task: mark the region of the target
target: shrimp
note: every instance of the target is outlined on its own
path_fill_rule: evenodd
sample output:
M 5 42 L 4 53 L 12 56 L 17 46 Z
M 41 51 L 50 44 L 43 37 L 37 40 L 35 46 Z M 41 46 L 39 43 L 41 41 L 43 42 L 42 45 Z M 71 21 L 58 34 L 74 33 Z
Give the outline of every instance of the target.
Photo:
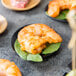
M 50 1 L 48 7 L 48 11 L 47 11 L 49 16 L 53 17 L 57 17 L 59 14 L 61 10 L 67 9 L 71 10 L 75 8 L 76 8 L 76 0 L 52 0 L 54 1 Z
M 20 71 L 18 67 L 16 66 L 14 62 L 10 62 L 9 60 L 4 59 L 0 59 L 0 76 L 22 76 Z
M 48 6 L 48 15 L 52 17 L 55 17 L 59 15 L 60 11 L 59 3 L 54 1 L 50 1 L 49 5 Z
M 21 46 L 21 50 L 26 51 L 29 53 L 35 54 L 40 53 L 41 53 L 44 48 L 46 48 L 46 43 L 51 43 L 49 44 L 54 43 L 62 42 L 62 39 L 60 35 L 56 33 L 53 29 L 48 26 L 44 24 L 32 24 L 28 26 L 27 26 L 22 29 L 21 30 L 18 34 L 18 42 L 19 42 Z

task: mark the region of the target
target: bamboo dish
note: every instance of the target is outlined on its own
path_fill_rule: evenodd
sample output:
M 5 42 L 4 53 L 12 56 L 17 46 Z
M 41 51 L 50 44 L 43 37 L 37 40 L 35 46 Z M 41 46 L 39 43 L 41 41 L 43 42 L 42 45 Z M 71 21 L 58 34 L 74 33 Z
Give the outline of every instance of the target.
M 18 11 L 22 11 L 29 10 L 37 6 L 41 1 L 42 0 L 30 0 L 30 1 L 25 8 L 18 8 L 11 5 L 11 1 L 9 0 L 1 0 L 2 3 L 4 7 L 9 8 L 7 9 Z

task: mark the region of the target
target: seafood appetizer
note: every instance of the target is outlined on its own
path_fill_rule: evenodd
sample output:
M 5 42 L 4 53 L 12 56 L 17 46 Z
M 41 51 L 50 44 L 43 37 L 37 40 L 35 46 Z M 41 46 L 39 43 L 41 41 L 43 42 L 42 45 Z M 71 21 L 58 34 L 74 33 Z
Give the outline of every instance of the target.
M 0 59 L 0 76 L 22 76 L 20 71 L 18 67 L 16 66 L 14 62 L 10 62 L 9 60 L 4 59 Z
M 18 34 L 17 40 L 15 41 L 15 45 L 14 46 L 15 50 L 18 54 L 18 55 L 24 59 L 24 60 L 31 61 L 39 62 L 43 61 L 42 56 L 39 54 L 43 54 L 46 55 L 57 51 L 59 48 L 61 44 L 62 40 L 61 36 L 54 31 L 53 29 L 48 26 L 44 24 L 32 24 L 27 26 L 26 26 L 19 31 Z
M 53 0 L 49 2 L 48 7 L 47 14 L 51 17 L 53 17 L 59 19 L 66 19 L 66 14 L 67 16 L 68 11 L 73 9 L 76 8 L 76 0 Z
M 25 8 L 27 4 L 28 4 L 30 0 L 11 0 L 12 7 L 13 6 L 14 6 L 18 8 Z

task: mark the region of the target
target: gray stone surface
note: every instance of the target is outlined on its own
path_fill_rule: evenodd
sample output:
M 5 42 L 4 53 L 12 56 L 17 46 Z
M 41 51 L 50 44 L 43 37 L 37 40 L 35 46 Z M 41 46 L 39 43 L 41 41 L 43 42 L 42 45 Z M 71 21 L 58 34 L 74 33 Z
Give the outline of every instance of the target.
M 2 6 L 1 1 L 1 0 L 0 1 L 0 14 L 6 17 L 6 18 L 8 22 L 8 27 L 6 31 L 1 35 L 0 36 L 0 58 L 10 59 L 8 60 L 13 61 L 16 63 L 16 64 L 20 69 L 23 75 L 24 76 L 62 76 L 65 72 L 69 72 L 70 70 L 68 66 L 68 65 L 71 61 L 71 51 L 68 50 L 67 45 L 70 39 L 71 35 L 71 31 L 68 25 L 68 24 L 55 21 L 54 21 L 50 19 L 45 15 L 44 10 L 45 6 L 47 5 L 50 0 L 42 0 L 40 4 L 41 5 L 39 5 L 35 8 L 29 11 L 19 12 L 17 12 L 9 10 Z M 13 34 L 16 30 L 24 25 L 28 24 L 32 24 L 30 23 L 43 23 L 48 25 L 57 31 L 62 37 L 63 38 L 63 42 L 60 49 L 60 53 L 53 57 L 51 57 L 46 61 L 41 63 L 37 63 L 29 62 L 23 60 L 12 50 L 11 43 L 11 38 Z

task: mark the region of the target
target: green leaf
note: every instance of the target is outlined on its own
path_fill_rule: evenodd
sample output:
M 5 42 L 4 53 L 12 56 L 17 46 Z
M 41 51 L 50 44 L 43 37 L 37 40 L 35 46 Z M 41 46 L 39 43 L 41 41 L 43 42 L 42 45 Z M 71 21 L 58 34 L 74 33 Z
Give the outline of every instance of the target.
M 56 19 L 62 19 L 62 20 L 66 19 L 67 13 L 70 11 L 68 10 L 64 10 L 60 12 L 59 16 L 56 17 Z
M 27 52 L 23 51 L 20 49 L 20 45 L 18 41 L 19 40 L 16 40 L 14 46 L 16 52 L 22 59 L 27 60 Z
M 64 10 L 60 12 L 59 16 L 55 17 L 57 19 L 65 20 L 66 18 L 66 16 L 69 11 L 70 10 Z M 48 15 L 49 16 L 47 12 L 46 11 L 46 15 Z
M 29 54 L 27 57 L 27 60 L 30 61 L 38 62 L 42 62 L 43 61 L 42 57 L 38 54 L 34 55 L 33 54 Z
M 52 44 L 48 44 L 47 48 L 44 49 L 42 53 L 43 54 L 50 54 L 56 52 L 59 48 L 61 44 L 62 43 L 54 43 Z

